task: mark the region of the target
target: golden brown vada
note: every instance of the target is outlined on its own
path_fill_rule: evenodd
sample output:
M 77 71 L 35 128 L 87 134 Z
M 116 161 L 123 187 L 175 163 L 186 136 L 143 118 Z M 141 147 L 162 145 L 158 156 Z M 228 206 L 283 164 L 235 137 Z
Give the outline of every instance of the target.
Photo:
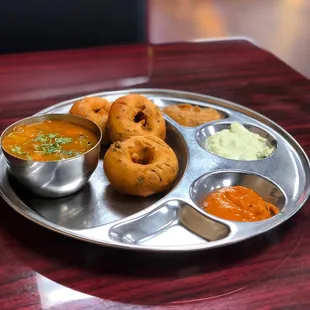
M 107 130 L 106 130 L 111 103 L 105 99 L 98 97 L 86 97 L 82 99 L 75 102 L 68 113 L 81 116 L 90 120 L 97 124 L 101 128 L 102 132 L 102 137 L 103 135 L 102 142 L 104 144 L 109 144 L 110 140 Z
M 106 153 L 104 159 L 104 168 L 105 174 L 112 186 L 120 193 L 129 195 L 145 197 L 157 193 L 168 190 L 176 179 L 179 169 L 178 160 L 173 150 L 161 139 L 155 136 L 134 136 L 124 141 L 119 141 L 112 144 Z
M 188 104 L 180 104 L 176 105 L 172 105 L 164 108 L 163 112 L 169 116 L 174 120 L 180 124 L 184 126 L 193 127 L 198 126 L 204 123 L 221 119 L 222 117 L 221 113 L 214 109 L 210 108 L 206 108 Z
M 112 142 L 125 140 L 130 137 L 135 136 L 143 136 L 154 135 L 164 140 L 166 136 L 166 125 L 161 111 L 154 103 L 144 96 L 136 94 L 131 94 L 118 98 L 112 105 L 109 113 L 108 128 L 109 134 Z

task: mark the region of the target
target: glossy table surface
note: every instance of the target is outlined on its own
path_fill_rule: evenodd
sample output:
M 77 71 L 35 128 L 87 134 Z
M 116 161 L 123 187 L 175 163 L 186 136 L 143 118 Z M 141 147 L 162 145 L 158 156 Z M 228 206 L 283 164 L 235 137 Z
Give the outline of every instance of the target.
M 30 222 L 15 212 L 1 199 L 0 216 L 0 309 L 236 309 L 310 309 L 310 235 L 309 200 L 295 216 L 279 227 L 266 234 L 239 244 L 216 250 L 191 253 L 163 254 L 132 252 L 101 247 L 70 239 L 44 229 Z M 275 121 L 296 138 L 309 156 L 310 152 L 310 82 L 271 54 L 246 41 L 227 41 L 218 42 L 172 44 L 149 47 L 143 45 L 15 55 L 0 56 L 0 131 L 14 121 L 32 114 L 59 101 L 95 92 L 132 87 L 149 87 L 178 89 L 197 92 L 227 99 L 254 109 Z

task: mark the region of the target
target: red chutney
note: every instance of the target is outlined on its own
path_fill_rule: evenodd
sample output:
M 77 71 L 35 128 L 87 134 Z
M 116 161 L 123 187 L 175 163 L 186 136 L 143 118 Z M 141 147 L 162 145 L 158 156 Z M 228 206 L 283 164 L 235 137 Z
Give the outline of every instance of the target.
M 234 186 L 220 189 L 211 193 L 211 194 L 207 196 L 203 204 L 203 207 L 205 211 L 216 216 L 227 220 L 247 222 L 258 221 L 270 218 L 279 212 L 279 209 L 271 203 L 267 202 L 253 190 L 242 186 Z

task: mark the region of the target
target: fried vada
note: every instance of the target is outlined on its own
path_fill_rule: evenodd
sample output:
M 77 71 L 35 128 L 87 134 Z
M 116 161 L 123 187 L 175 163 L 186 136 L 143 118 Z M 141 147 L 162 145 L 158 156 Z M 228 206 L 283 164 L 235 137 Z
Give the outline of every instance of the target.
M 111 103 L 105 99 L 98 97 L 86 97 L 82 99 L 75 102 L 68 113 L 76 115 L 89 119 L 95 123 L 101 128 L 102 132 L 102 144 L 110 144 L 110 139 L 107 130 L 106 130 Z
M 146 197 L 150 195 L 168 190 L 176 179 L 179 169 L 178 160 L 173 150 L 161 139 L 155 136 L 134 136 L 124 141 L 118 141 L 112 144 L 106 153 L 104 159 L 104 168 L 105 174 L 111 184 L 119 193 L 136 196 Z
M 136 94 L 131 94 L 129 95 L 123 96 L 114 101 L 109 112 L 108 131 L 112 142 L 123 141 L 132 136 L 147 136 L 152 135 L 164 140 L 166 136 L 166 125 L 161 111 L 154 103 L 144 96 Z
M 179 104 L 177 105 L 173 105 L 163 108 L 163 112 L 169 116 L 174 120 L 183 126 L 192 127 L 198 126 L 207 122 L 218 120 L 222 118 L 221 113 L 214 109 L 210 108 L 206 108 L 188 104 Z

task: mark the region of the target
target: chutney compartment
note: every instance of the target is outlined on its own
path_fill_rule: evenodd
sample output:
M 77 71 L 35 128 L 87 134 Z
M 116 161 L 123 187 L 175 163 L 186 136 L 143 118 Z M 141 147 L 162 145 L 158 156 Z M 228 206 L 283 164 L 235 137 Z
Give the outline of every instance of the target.
M 206 197 L 211 193 L 222 188 L 237 186 L 242 186 L 253 190 L 267 202 L 271 203 L 281 211 L 286 206 L 286 197 L 282 189 L 275 183 L 264 176 L 245 171 L 232 170 L 228 171 L 217 171 L 206 174 L 197 179 L 190 187 L 190 195 L 195 204 L 201 208 L 202 208 Z
M 234 122 L 224 122 L 218 121 L 211 124 L 204 126 L 197 131 L 196 136 L 196 140 L 199 145 L 208 153 L 221 158 L 231 160 L 244 161 L 248 161 L 250 160 L 238 159 L 232 159 L 221 156 L 216 154 L 212 152 L 207 149 L 207 139 L 215 134 L 224 130 L 228 130 Z M 267 146 L 273 148 L 272 153 L 267 156 L 263 158 L 257 159 L 252 160 L 260 160 L 267 159 L 274 155 L 277 150 L 277 139 L 265 130 L 257 126 L 251 124 L 243 123 L 241 125 L 250 132 L 258 135 L 263 138 L 267 140 Z

